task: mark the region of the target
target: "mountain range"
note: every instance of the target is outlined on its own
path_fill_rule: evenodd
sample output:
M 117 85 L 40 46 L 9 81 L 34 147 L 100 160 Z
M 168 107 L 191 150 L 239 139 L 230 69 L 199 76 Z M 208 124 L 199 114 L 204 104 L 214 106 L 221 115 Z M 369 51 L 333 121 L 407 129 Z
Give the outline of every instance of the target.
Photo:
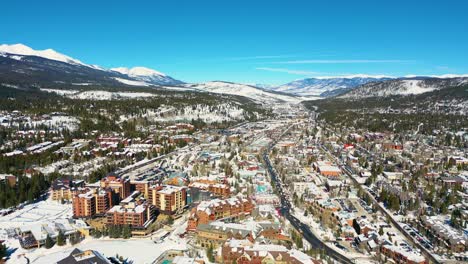
M 318 96 L 323 98 L 340 96 L 351 98 L 367 97 L 382 96 L 416 94 L 427 92 L 445 87 L 462 85 L 468 79 L 468 75 L 453 75 L 431 76 L 411 76 L 399 77 L 381 76 L 353 75 L 355 76 L 335 77 L 330 77 L 308 78 L 291 82 L 286 84 L 271 88 L 272 90 L 287 93 L 304 96 Z
M 391 77 L 383 76 L 377 76 L 355 75 L 357 76 L 335 77 L 309 78 L 298 80 L 276 87 L 272 88 L 273 90 L 278 91 L 299 95 L 306 96 L 315 96 L 328 97 L 334 95 L 333 91 L 339 90 L 343 92 L 348 90 L 359 86 L 365 84 L 372 82 L 379 82 L 392 79 Z
M 108 69 L 95 65 L 86 64 L 79 60 L 50 49 L 42 50 L 36 50 L 21 44 L 0 45 L 0 85 L 13 89 L 26 89 L 30 88 L 49 89 L 89 90 L 110 89 L 135 89 L 142 87 L 153 89 L 164 89 L 174 91 L 189 91 L 236 95 L 246 97 L 258 103 L 267 104 L 282 102 L 289 102 L 296 103 L 301 101 L 332 97 L 355 99 L 371 97 L 383 97 L 395 95 L 401 95 L 418 94 L 454 86 L 460 86 L 468 83 L 468 76 L 447 75 L 443 76 L 413 76 L 401 77 L 358 75 L 339 77 L 320 77 L 298 80 L 279 86 L 262 85 L 258 84 L 252 85 L 220 81 L 192 84 L 178 80 L 156 70 L 143 67 L 120 67 Z
M 48 82 L 69 84 L 76 85 L 92 85 L 121 86 L 128 85 L 132 86 L 171 85 L 178 85 L 184 83 L 164 74 L 154 70 L 142 67 L 137 67 L 130 69 L 123 67 L 108 70 L 99 66 L 86 64 L 78 60 L 50 49 L 44 50 L 35 50 L 27 46 L 20 44 L 12 45 L 0 45 L 0 80 L 4 81 L 6 80 L 11 81 L 19 77 L 26 77 L 26 79 L 36 80 L 40 84 L 44 84 Z
M 304 99 L 295 95 L 272 91 L 254 86 L 220 81 L 195 84 L 188 84 L 184 83 L 156 70 L 143 67 L 136 67 L 132 68 L 120 67 L 108 69 L 95 65 L 86 64 L 78 60 L 50 49 L 44 50 L 36 50 L 21 44 L 13 45 L 0 45 L 0 86 L 19 89 L 38 88 L 42 90 L 64 89 L 73 90 L 91 89 L 95 90 L 104 89 L 126 89 L 142 87 L 184 92 L 188 91 L 207 92 L 215 94 L 227 94 L 244 96 L 258 103 L 266 104 L 280 102 L 299 102 Z
M 435 78 L 433 77 L 411 77 L 409 78 L 402 78 L 389 80 L 381 82 L 374 82 L 365 84 L 358 87 L 338 96 L 339 98 L 354 99 L 361 99 L 371 97 L 387 97 L 397 95 L 416 95 L 431 92 L 437 90 L 453 87 L 459 87 L 468 84 L 468 77 Z

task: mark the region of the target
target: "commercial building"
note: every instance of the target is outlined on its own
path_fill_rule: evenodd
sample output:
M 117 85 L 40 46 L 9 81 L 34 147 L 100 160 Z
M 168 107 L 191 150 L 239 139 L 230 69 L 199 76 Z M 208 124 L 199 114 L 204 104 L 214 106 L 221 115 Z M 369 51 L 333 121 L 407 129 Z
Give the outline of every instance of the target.
M 313 164 L 314 169 L 323 176 L 328 177 L 339 177 L 341 174 L 341 169 L 336 166 L 334 166 L 330 163 L 332 162 L 322 161 L 318 161 Z

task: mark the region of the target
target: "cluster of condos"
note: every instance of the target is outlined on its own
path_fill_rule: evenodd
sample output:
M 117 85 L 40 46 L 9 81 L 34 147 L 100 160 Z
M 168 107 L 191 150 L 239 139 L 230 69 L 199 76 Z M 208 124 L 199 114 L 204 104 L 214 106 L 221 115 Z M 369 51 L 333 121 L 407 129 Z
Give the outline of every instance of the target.
M 214 196 L 219 197 L 230 197 L 230 185 L 204 179 L 188 184 L 184 181 L 173 178 L 162 184 L 149 181 L 134 181 L 110 175 L 93 184 L 87 184 L 83 181 L 56 180 L 53 184 L 51 194 L 53 200 L 62 201 L 72 201 L 74 219 L 88 219 L 98 217 L 104 218 L 105 225 L 127 225 L 132 227 L 134 235 L 140 230 L 145 230 L 158 214 L 179 215 L 194 199 L 207 200 Z M 233 208 L 233 214 L 237 214 Z

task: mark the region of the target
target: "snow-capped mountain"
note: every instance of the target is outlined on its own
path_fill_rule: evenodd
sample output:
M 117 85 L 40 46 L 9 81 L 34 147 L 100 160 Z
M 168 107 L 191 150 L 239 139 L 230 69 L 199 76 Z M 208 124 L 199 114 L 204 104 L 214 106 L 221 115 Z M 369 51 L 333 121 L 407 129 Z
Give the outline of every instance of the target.
M 242 84 L 228 82 L 218 81 L 209 82 L 197 84 L 188 84 L 184 87 L 212 93 L 238 95 L 246 97 L 251 99 L 259 103 L 270 103 L 285 102 L 296 103 L 305 99 L 298 96 L 272 91 L 266 90 L 253 86 Z
M 385 76 L 377 76 L 355 75 L 357 76 L 333 77 L 326 77 L 310 78 L 294 81 L 274 88 L 275 91 L 279 91 L 292 94 L 305 96 L 309 95 L 326 97 L 335 95 L 337 95 L 331 92 L 338 90 L 344 92 L 348 90 L 370 82 L 379 82 L 391 79 L 391 77 Z
M 83 85 L 112 86 L 149 86 L 172 85 L 178 85 L 183 83 L 157 71 L 142 67 L 136 67 L 131 69 L 123 68 L 118 68 L 111 70 L 107 70 L 99 66 L 86 64 L 79 60 L 55 51 L 51 49 L 41 50 L 35 50 L 22 44 L 7 45 L 0 45 L 0 83 L 16 85 L 19 83 L 24 86 L 39 85 L 48 86 L 56 84 Z
M 53 49 L 39 50 L 35 50 L 25 45 L 21 44 L 15 44 L 11 45 L 3 44 L 0 47 L 0 54 L 12 54 L 28 56 L 35 56 L 58 61 L 71 64 L 75 64 L 80 65 L 93 67 L 85 64 L 78 60 L 57 52 Z M 19 60 L 23 57 L 20 56 L 15 57 Z
M 338 97 L 343 98 L 358 99 L 370 97 L 383 97 L 395 95 L 415 95 L 451 87 L 455 87 L 468 84 L 468 77 L 441 78 L 435 77 L 416 77 L 412 78 L 404 78 L 379 82 L 368 83 L 358 87 Z
M 116 68 L 112 68 L 109 70 L 124 74 L 136 80 L 151 84 L 164 85 L 176 85 L 183 84 L 183 82 L 174 79 L 170 77 L 165 74 L 155 70 L 143 67 L 135 67 L 131 68 L 121 67 Z

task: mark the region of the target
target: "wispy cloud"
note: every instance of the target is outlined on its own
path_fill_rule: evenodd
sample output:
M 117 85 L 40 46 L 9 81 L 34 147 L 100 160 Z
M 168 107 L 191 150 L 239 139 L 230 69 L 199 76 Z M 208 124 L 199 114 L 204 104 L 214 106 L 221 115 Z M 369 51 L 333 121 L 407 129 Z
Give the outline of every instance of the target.
M 445 71 L 450 70 L 450 67 L 446 66 L 437 66 L 435 67 L 437 70 L 441 70 Z
M 311 71 L 301 70 L 297 70 L 282 68 L 277 68 L 261 67 L 257 67 L 256 70 L 260 70 L 274 72 L 281 72 L 290 74 L 303 75 L 312 75 L 323 74 L 323 73 Z
M 227 60 L 236 61 L 255 60 L 274 59 L 283 59 L 296 57 L 293 55 L 266 55 L 264 56 L 255 56 L 239 57 L 235 57 L 227 58 Z
M 274 62 L 277 64 L 356 64 L 377 63 L 412 63 L 416 61 L 410 60 L 371 60 L 367 59 L 363 60 L 364 59 L 356 60 L 349 60 L 341 59 L 339 60 L 295 60 L 279 62 Z
M 297 75 L 302 75 L 311 77 L 319 79 L 342 78 L 395 78 L 394 76 L 385 74 L 368 74 L 338 73 L 334 73 L 318 72 L 303 70 L 298 70 L 283 68 L 256 67 L 255 70 L 260 70 L 274 72 L 279 72 Z M 332 75 L 327 75 L 327 74 L 331 74 Z

